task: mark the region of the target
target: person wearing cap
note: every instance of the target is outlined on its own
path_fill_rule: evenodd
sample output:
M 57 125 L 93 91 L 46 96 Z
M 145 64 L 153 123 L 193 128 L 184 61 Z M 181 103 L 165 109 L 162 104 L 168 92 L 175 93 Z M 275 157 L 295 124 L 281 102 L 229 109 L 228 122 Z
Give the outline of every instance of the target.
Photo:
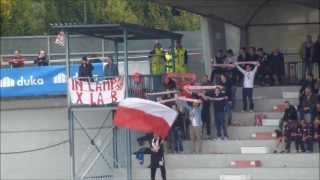
M 82 57 L 81 63 L 79 67 L 78 74 L 78 78 L 83 81 L 88 81 L 88 82 L 93 80 L 92 77 L 92 72 L 94 68 L 92 64 L 90 62 L 86 56 Z
M 163 66 L 164 60 L 164 52 L 162 48 L 160 43 L 157 41 L 156 41 L 152 51 L 150 53 L 149 57 L 151 60 L 151 74 L 154 75 L 161 75 L 164 71 L 164 64 Z

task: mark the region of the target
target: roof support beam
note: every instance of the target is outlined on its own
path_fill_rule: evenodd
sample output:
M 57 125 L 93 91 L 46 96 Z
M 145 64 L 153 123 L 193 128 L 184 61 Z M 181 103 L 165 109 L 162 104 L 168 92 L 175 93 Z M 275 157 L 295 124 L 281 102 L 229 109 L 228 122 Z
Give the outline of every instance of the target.
M 264 0 L 261 4 L 257 6 L 257 7 L 253 12 L 246 23 L 245 22 L 245 26 L 248 26 L 254 19 L 258 14 L 266 5 L 270 3 L 271 0 Z
M 279 1 L 284 1 L 290 3 L 296 4 L 302 6 L 310 8 L 320 9 L 320 2 L 318 1 L 314 1 L 316 2 L 315 6 L 312 2 L 312 4 L 303 2 L 302 1 L 294 0 L 281 0 Z

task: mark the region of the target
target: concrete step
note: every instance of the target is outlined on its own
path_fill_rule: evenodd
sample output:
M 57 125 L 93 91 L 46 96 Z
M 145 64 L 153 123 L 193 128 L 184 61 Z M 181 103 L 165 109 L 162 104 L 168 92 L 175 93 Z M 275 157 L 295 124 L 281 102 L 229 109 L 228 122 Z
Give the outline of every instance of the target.
M 254 110 L 260 112 L 258 111 L 265 112 L 271 112 L 273 111 L 273 107 L 279 104 L 284 102 L 286 100 L 282 98 L 275 98 L 277 99 L 269 98 L 262 98 L 264 99 L 260 99 L 254 100 Z M 243 107 L 242 101 L 238 100 L 235 103 L 235 108 L 233 108 L 237 111 L 241 111 Z M 291 98 L 290 103 L 294 105 L 298 105 L 298 99 L 292 99 Z
M 271 87 L 255 87 L 254 90 L 254 97 L 261 98 L 270 98 L 274 99 L 281 98 L 281 99 L 285 97 L 283 96 L 285 92 L 299 92 L 300 88 L 300 86 L 273 86 Z M 236 90 L 236 99 L 242 99 L 242 88 L 240 87 L 239 86 Z
M 311 180 L 319 180 L 319 168 L 250 168 L 242 169 L 220 168 L 213 169 L 211 168 L 191 168 L 189 169 L 167 169 L 167 179 L 174 180 L 219 180 L 220 175 L 250 175 L 252 180 Z M 133 171 L 133 180 L 145 180 L 150 179 L 150 169 L 137 169 Z M 157 174 L 156 179 L 161 179 L 160 170 L 157 170 Z
M 279 119 L 283 116 L 283 113 L 277 112 L 259 112 L 257 111 L 252 113 L 248 112 L 233 112 L 233 115 L 232 124 L 236 125 L 247 126 L 254 126 L 255 124 L 255 115 L 259 113 L 265 114 L 267 118 L 276 119 L 276 118 Z
M 256 133 L 269 132 L 274 132 L 274 130 L 278 127 L 266 126 L 230 126 L 229 125 L 228 130 L 229 139 L 237 140 L 243 140 L 256 139 L 252 137 L 252 134 Z
M 202 143 L 202 153 L 217 154 L 240 154 L 241 152 L 241 147 L 265 147 L 269 148 L 269 150 L 270 154 L 274 150 L 276 145 L 276 141 L 274 140 L 203 140 Z M 192 148 L 191 147 L 191 141 L 188 140 L 183 142 L 185 153 L 190 153 Z M 319 145 L 315 144 L 314 145 L 315 152 L 318 152 L 318 146 Z M 292 142 L 291 147 L 292 152 L 294 152 L 293 149 L 294 149 L 294 145 Z
M 320 167 L 320 157 L 319 153 L 314 153 L 310 154 L 304 153 L 298 154 L 165 154 L 166 165 L 168 169 L 196 168 L 230 168 L 230 162 L 237 160 L 261 160 L 261 168 L 313 168 Z M 143 165 L 139 164 L 138 160 L 133 155 L 133 168 L 136 169 L 146 168 L 150 163 L 150 156 L 145 154 L 145 160 Z

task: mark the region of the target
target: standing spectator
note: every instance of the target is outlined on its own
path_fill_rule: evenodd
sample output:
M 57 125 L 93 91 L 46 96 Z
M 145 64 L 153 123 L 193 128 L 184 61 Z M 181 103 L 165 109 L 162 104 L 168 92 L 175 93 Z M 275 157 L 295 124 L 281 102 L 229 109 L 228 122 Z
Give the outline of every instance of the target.
M 107 57 L 106 59 L 107 63 L 104 67 L 104 74 L 106 78 L 110 77 L 119 76 L 118 67 L 118 65 L 113 63 L 112 59 L 111 57 Z
M 39 66 L 48 66 L 49 60 L 47 59 L 47 55 L 45 51 L 44 50 L 40 50 L 37 57 L 34 62 L 36 64 Z
M 285 101 L 284 103 L 285 105 L 285 109 L 284 114 L 280 121 L 279 126 L 279 127 L 282 131 L 284 122 L 288 122 L 289 120 L 293 121 L 297 121 L 298 119 L 298 114 L 296 109 L 295 106 L 292 105 L 289 101 Z
M 312 57 L 313 53 L 313 42 L 311 34 L 306 36 L 306 41 L 302 43 L 300 50 L 300 55 L 302 59 L 304 64 L 303 73 L 303 74 L 304 79 L 308 70 L 308 73 L 312 73 L 313 67 Z
M 226 56 L 225 57 L 224 53 L 222 49 L 219 49 L 216 54 L 215 59 L 215 61 L 212 60 L 212 68 L 211 77 L 210 79 L 212 83 L 217 81 L 216 78 L 217 75 L 219 75 L 224 72 L 224 69 L 223 68 L 218 66 L 219 65 L 220 65 L 224 64 Z M 215 66 L 216 64 L 217 66 Z
M 178 42 L 177 40 L 175 51 L 175 71 L 178 73 L 183 73 L 187 72 L 187 69 L 186 65 L 188 64 L 188 54 L 187 49 L 183 47 L 180 40 Z
M 201 133 L 202 125 L 201 113 L 203 105 L 202 106 L 202 101 L 199 100 L 197 103 L 196 101 L 192 102 L 191 108 L 186 102 L 178 100 L 177 102 L 179 106 L 184 108 L 188 110 L 189 112 L 189 119 L 191 123 L 189 128 L 190 130 L 190 137 L 192 145 L 192 152 L 195 153 L 201 153 L 202 141 Z
M 284 124 L 284 132 L 286 141 L 286 145 L 285 150 L 286 148 L 287 153 L 290 153 L 291 145 L 292 141 L 294 141 L 296 150 L 296 152 L 305 151 L 304 148 L 302 141 L 302 127 L 300 123 L 301 122 L 295 121 L 291 121 L 289 118 L 289 121 Z
M 239 53 L 237 61 L 240 62 L 248 61 L 248 56 L 249 56 L 245 47 L 241 47 Z
M 226 64 L 233 64 L 237 63 L 237 57 L 236 57 L 231 49 L 228 49 L 226 54 L 225 63 Z M 235 76 L 236 78 L 237 69 L 234 69 L 236 68 L 229 66 L 231 67 L 228 67 L 226 72 L 227 74 L 234 83 L 236 81 Z
M 214 111 L 215 122 L 217 133 L 217 135 L 218 139 L 222 139 L 222 140 L 226 138 L 227 140 L 228 136 L 228 135 L 225 123 L 225 108 L 227 97 L 222 93 L 220 88 L 215 88 L 214 92 L 213 94 L 209 96 L 205 96 L 204 94 L 201 94 L 202 97 L 210 100 L 213 101 Z M 223 135 L 222 133 L 223 130 Z
M 256 48 L 254 47 L 250 47 L 248 50 L 248 54 L 246 62 L 247 61 L 258 61 L 258 55 L 256 53 Z
M 285 72 L 284 56 L 283 55 L 278 48 L 277 48 L 273 50 L 270 56 L 270 61 L 272 70 L 274 74 L 273 80 L 272 81 L 272 85 L 276 84 L 274 79 L 275 79 L 279 82 L 277 83 L 282 85 Z
M 255 75 L 259 66 L 259 63 L 251 63 L 257 65 L 252 70 L 250 65 L 246 65 L 245 68 L 245 70 L 240 67 L 239 64 L 236 64 L 237 69 L 243 74 L 243 86 L 242 91 L 243 97 L 243 108 L 242 112 L 246 111 L 247 109 L 247 100 L 248 98 L 250 112 L 253 112 L 254 108 L 253 99 L 253 92 Z
M 174 152 L 179 153 L 183 152 L 183 143 L 182 141 L 183 137 L 184 117 L 182 110 L 176 107 L 178 106 L 174 105 L 173 108 L 175 110 L 178 112 L 178 115 L 171 128 L 173 131 L 173 146 Z
M 317 96 L 316 95 L 312 93 L 312 91 L 310 87 L 306 87 L 308 88 L 305 88 L 303 96 L 300 98 L 299 107 L 298 105 L 299 116 L 299 120 L 301 121 L 306 119 L 305 115 L 308 114 L 310 115 L 310 120 L 313 122 L 315 120 L 316 114 Z
M 301 95 L 303 95 L 305 88 L 310 87 L 312 92 L 316 93 L 315 89 L 316 81 L 314 78 L 312 74 L 308 73 L 305 79 L 302 80 L 300 84 L 301 86 L 300 91 L 299 91 Z
M 302 123 L 302 127 L 303 135 L 302 139 L 304 146 L 304 150 L 305 148 L 307 152 L 311 152 L 312 154 L 313 150 L 313 146 L 314 134 L 314 130 L 313 123 L 304 121 Z
M 15 50 L 14 55 L 14 57 L 9 61 L 9 65 L 13 68 L 23 67 L 25 62 L 25 59 L 21 54 L 20 50 Z
M 164 71 L 164 65 L 163 67 L 164 59 L 164 52 L 161 45 L 158 41 L 156 41 L 152 50 L 150 53 L 149 57 L 151 60 L 151 74 L 154 75 L 159 75 L 163 73 Z
M 272 71 L 270 65 L 271 65 L 267 54 L 264 52 L 263 48 L 258 48 L 257 53 L 258 62 L 260 63 L 260 66 L 257 73 L 258 77 L 258 82 L 262 85 L 270 85 L 271 83 Z
M 205 139 L 211 137 L 211 128 L 210 111 L 210 101 L 206 99 L 202 99 L 203 103 L 203 106 L 201 114 L 203 122 L 203 126 L 202 131 L 203 136 Z M 211 84 L 207 75 L 204 75 L 202 85 L 206 86 Z
M 318 70 L 319 76 L 318 76 L 320 80 L 320 35 L 318 35 L 317 39 L 313 46 L 313 55 L 312 59 L 313 57 L 313 62 L 318 64 Z
M 220 79 L 220 83 L 224 88 L 224 94 L 226 95 L 227 99 L 225 106 L 225 112 L 226 118 L 228 125 L 231 125 L 232 119 L 232 111 L 233 99 L 232 84 L 231 82 L 226 75 L 222 74 L 221 73 Z
M 151 171 L 151 180 L 155 180 L 155 177 L 157 168 L 160 168 L 161 172 L 162 179 L 165 180 L 166 180 L 166 170 L 165 165 L 164 152 L 163 141 L 158 135 L 154 135 L 154 138 L 152 139 L 151 148 L 151 165 L 150 163 Z
M 83 57 L 82 58 L 81 63 L 79 67 L 78 74 L 79 79 L 83 81 L 92 81 L 92 72 L 94 68 L 92 64 L 90 62 L 86 56 L 85 56 Z
M 316 142 L 318 142 L 318 146 L 320 151 L 320 121 L 319 116 L 318 116 L 315 121 L 314 124 L 315 135 L 314 136 Z

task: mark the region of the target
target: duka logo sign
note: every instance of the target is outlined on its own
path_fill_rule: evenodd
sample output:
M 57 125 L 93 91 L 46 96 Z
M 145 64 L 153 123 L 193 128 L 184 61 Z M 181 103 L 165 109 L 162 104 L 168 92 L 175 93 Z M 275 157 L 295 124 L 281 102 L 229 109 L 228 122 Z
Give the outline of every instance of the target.
M 93 105 L 91 106 L 99 105 L 103 105 L 118 102 L 124 99 L 125 87 L 123 78 L 114 78 L 116 79 L 112 79 L 96 82 L 91 82 L 83 81 L 76 79 L 69 79 L 69 91 L 71 98 L 71 100 L 72 104 L 79 105 Z
M 44 79 L 42 78 L 36 78 L 31 75 L 32 76 L 26 77 L 22 76 L 21 75 L 19 79 L 13 79 L 9 77 L 5 77 L 0 80 L 0 87 L 3 88 L 11 88 L 16 86 L 20 87 L 35 86 L 39 86 L 44 85 Z

